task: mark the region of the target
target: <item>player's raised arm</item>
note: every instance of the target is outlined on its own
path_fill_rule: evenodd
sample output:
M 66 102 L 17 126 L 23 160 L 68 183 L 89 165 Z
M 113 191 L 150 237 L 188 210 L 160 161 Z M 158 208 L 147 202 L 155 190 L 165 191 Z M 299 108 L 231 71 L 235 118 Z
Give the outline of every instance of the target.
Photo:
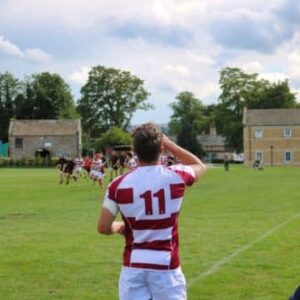
M 175 143 L 170 140 L 169 138 L 164 135 L 162 144 L 165 151 L 169 152 L 170 153 L 179 159 L 183 165 L 187 165 L 191 167 L 194 171 L 195 175 L 195 180 L 197 180 L 206 172 L 207 168 L 205 164 L 196 156 L 187 150 L 181 147 Z

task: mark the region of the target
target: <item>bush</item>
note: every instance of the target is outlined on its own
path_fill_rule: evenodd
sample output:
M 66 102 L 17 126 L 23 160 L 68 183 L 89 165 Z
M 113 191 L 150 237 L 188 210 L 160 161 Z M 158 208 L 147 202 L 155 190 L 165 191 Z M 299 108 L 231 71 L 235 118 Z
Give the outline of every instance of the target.
M 131 134 L 121 129 L 121 128 L 114 127 L 110 129 L 105 133 L 104 133 L 102 137 L 96 141 L 94 146 L 95 146 L 96 151 L 104 151 L 106 147 L 111 147 L 119 145 L 129 145 L 132 143 L 132 139 Z
M 0 157 L 0 167 L 7 167 L 8 165 L 8 158 L 6 157 Z
M 40 158 L 42 157 L 30 158 L 26 157 L 19 159 L 15 159 L 3 157 L 1 158 L 0 156 L 0 168 L 3 167 L 54 167 L 56 163 L 57 159 L 58 158 L 52 157 L 54 158 Z

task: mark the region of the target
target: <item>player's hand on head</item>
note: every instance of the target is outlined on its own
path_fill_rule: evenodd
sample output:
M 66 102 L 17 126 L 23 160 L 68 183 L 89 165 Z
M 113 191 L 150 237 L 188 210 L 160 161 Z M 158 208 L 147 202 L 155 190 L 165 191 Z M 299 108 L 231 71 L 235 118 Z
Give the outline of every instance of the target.
M 166 148 L 169 143 L 170 143 L 170 139 L 164 134 L 163 135 L 162 144 L 163 148 Z

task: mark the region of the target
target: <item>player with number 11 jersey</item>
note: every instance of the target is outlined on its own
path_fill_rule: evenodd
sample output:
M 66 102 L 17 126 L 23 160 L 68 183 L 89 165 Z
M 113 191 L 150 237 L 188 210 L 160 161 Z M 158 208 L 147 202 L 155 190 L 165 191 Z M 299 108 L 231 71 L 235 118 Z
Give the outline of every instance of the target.
M 125 246 L 123 258 L 123 265 L 119 282 L 119 299 L 124 300 L 148 299 L 159 300 L 186 300 L 186 282 L 180 266 L 179 252 L 178 223 L 179 214 L 186 186 L 190 186 L 205 173 L 206 167 L 199 158 L 169 140 L 155 124 L 147 123 L 136 128 L 133 134 L 133 142 L 134 150 L 138 158 L 137 168 L 117 178 L 110 184 L 106 193 L 101 214 L 98 223 L 98 229 L 100 233 L 107 234 L 119 233 L 125 236 Z M 164 150 L 178 158 L 183 163 L 167 167 L 161 164 L 159 157 Z M 120 211 L 123 221 L 114 221 Z
M 125 223 L 125 230 L 126 242 L 123 265 L 131 267 L 154 269 L 176 269 L 180 264 L 178 253 L 178 217 L 186 185 L 192 185 L 196 179 L 193 171 L 189 166 L 179 165 L 175 165 L 171 167 L 166 167 L 162 165 L 156 165 L 154 166 L 140 166 L 136 169 L 114 180 L 109 187 L 105 199 L 104 206 L 109 208 L 111 212 L 115 215 L 120 211 Z

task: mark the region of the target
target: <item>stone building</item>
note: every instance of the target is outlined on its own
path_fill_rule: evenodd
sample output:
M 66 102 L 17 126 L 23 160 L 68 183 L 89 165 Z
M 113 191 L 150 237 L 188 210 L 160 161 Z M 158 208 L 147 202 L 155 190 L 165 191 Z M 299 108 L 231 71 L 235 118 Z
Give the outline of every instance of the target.
M 39 154 L 42 156 L 53 156 L 68 155 L 75 158 L 81 150 L 81 124 L 80 120 L 11 120 L 9 128 L 9 149 L 10 157 L 17 159 L 25 157 L 30 158 L 37 156 Z
M 217 134 L 216 127 L 214 126 L 210 126 L 209 133 L 207 134 L 203 134 L 199 135 L 197 139 L 198 139 L 199 143 L 201 143 L 202 147 L 206 154 L 207 155 L 203 159 L 207 162 L 220 162 L 224 160 L 224 157 L 226 153 L 228 155 L 225 144 L 225 139 L 224 137 Z M 232 153 L 230 153 L 229 158 L 231 161 L 233 158 Z
M 243 119 L 244 155 L 244 162 L 246 166 L 251 166 L 255 160 L 258 160 L 266 166 L 287 166 L 291 165 L 296 166 L 300 166 L 300 109 L 244 109 Z

